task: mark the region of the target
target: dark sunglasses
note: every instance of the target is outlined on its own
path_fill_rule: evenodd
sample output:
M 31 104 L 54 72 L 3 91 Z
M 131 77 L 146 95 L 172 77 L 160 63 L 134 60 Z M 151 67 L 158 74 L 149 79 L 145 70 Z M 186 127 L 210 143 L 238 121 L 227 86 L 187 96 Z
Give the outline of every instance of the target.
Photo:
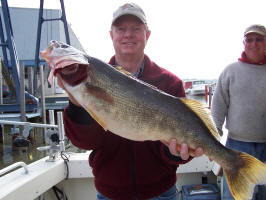
M 245 38 L 245 40 L 243 40 L 247 43 L 251 43 L 254 42 L 254 41 L 258 43 L 263 42 L 264 42 L 264 37 L 258 37 L 254 38 Z

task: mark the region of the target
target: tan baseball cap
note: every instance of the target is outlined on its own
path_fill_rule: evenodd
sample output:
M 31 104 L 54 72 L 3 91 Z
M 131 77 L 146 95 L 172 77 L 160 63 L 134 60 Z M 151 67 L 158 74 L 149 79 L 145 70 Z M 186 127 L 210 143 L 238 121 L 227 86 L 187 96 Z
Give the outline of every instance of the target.
M 141 7 L 134 3 L 126 3 L 118 8 L 113 14 L 112 25 L 113 25 L 116 20 L 120 17 L 124 15 L 131 15 L 135 16 L 140 19 L 143 23 L 147 25 L 147 22 L 146 17 L 144 12 L 141 8 Z
M 244 35 L 245 36 L 250 33 L 256 33 L 261 35 L 265 37 L 266 35 L 266 30 L 264 26 L 259 24 L 255 24 L 250 26 L 245 30 Z

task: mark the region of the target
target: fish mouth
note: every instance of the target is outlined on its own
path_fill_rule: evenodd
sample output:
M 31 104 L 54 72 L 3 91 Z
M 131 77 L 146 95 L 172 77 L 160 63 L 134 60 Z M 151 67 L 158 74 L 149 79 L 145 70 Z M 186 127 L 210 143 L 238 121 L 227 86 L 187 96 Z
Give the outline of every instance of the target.
M 74 74 L 78 71 L 79 67 L 79 65 L 77 64 L 74 64 L 70 65 L 64 68 L 62 68 L 61 73 L 61 75 L 66 75 L 67 76 L 73 74 Z
M 59 46 L 59 45 L 56 41 L 52 40 L 49 45 L 45 50 L 40 52 L 40 54 L 45 60 L 49 60 L 47 57 L 51 52 L 54 48 L 58 48 Z
M 59 73 L 63 80 L 68 84 L 72 86 L 75 86 L 79 84 L 85 80 L 88 76 L 88 65 L 83 64 L 79 64 L 75 63 L 67 66 L 63 68 L 56 69 L 54 74 L 57 75 L 55 74 Z

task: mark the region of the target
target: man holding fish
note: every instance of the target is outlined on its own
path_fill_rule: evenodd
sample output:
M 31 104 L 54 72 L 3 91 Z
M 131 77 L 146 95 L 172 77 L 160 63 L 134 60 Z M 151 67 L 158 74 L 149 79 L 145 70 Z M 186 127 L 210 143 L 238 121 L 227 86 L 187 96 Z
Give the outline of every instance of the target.
M 255 184 L 266 184 L 266 165 L 254 157 L 242 152 L 232 150 L 225 147 L 220 143 L 220 136 L 204 105 L 194 100 L 183 98 L 185 95 L 181 80 L 173 74 L 158 66 L 144 54 L 144 49 L 150 34 L 147 24 L 145 15 L 141 8 L 135 4 L 126 4 L 118 8 L 114 14 L 110 34 L 114 45 L 115 55 L 108 64 L 96 58 L 89 56 L 69 45 L 56 41 L 51 41 L 47 49 L 41 52 L 41 56 L 45 58 L 51 70 L 48 80 L 52 81 L 55 74 L 58 78 L 60 86 L 69 93 L 70 103 L 64 113 L 64 123 L 67 136 L 73 144 L 81 148 L 94 150 L 90 155 L 89 162 L 95 177 L 95 185 L 98 192 L 97 199 L 136 199 L 140 200 L 145 199 L 155 200 L 160 199 L 176 200 L 178 196 L 175 185 L 176 181 L 176 170 L 179 164 L 187 163 L 192 157 L 204 154 L 221 165 L 223 169 L 228 182 L 229 188 L 236 200 L 245 200 L 252 196 Z
M 180 147 L 180 153 L 176 148 L 177 140 L 175 138 L 170 141 L 158 141 L 136 142 L 122 138 L 104 130 L 98 123 L 94 121 L 75 99 L 70 97 L 70 104 L 65 111 L 65 120 L 66 134 L 73 144 L 81 148 L 93 150 L 89 160 L 95 176 L 95 185 L 98 192 L 97 199 L 154 199 L 158 199 L 160 196 L 167 200 L 174 200 L 178 199 L 178 193 L 175 185 L 176 179 L 176 170 L 179 164 L 187 163 L 191 158 L 188 153 L 188 146 L 184 142 Z M 147 82 L 172 95 L 179 97 L 184 97 L 185 93 L 180 79 L 164 69 L 159 67 L 144 54 L 144 49 L 151 33 L 148 27 L 145 15 L 143 11 L 138 5 L 130 3 L 122 6 L 114 13 L 110 34 L 115 51 L 115 56 L 111 58 L 110 64 L 122 66 L 124 70 L 128 71 L 136 77 Z M 195 152 L 195 156 L 202 156 L 202 149 L 199 147 Z M 169 146 L 169 149 L 165 146 Z

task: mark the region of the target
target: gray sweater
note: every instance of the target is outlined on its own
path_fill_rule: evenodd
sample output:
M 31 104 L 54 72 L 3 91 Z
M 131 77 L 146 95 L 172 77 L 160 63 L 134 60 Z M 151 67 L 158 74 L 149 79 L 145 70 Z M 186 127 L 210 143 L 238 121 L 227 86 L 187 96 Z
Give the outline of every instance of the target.
M 212 106 L 212 116 L 218 130 L 221 134 L 222 127 L 226 118 L 226 124 L 225 126 L 228 130 L 228 137 L 237 140 L 247 142 L 266 142 L 266 65 L 254 65 L 239 61 L 229 65 L 225 69 L 221 74 L 218 80 L 213 99 Z

